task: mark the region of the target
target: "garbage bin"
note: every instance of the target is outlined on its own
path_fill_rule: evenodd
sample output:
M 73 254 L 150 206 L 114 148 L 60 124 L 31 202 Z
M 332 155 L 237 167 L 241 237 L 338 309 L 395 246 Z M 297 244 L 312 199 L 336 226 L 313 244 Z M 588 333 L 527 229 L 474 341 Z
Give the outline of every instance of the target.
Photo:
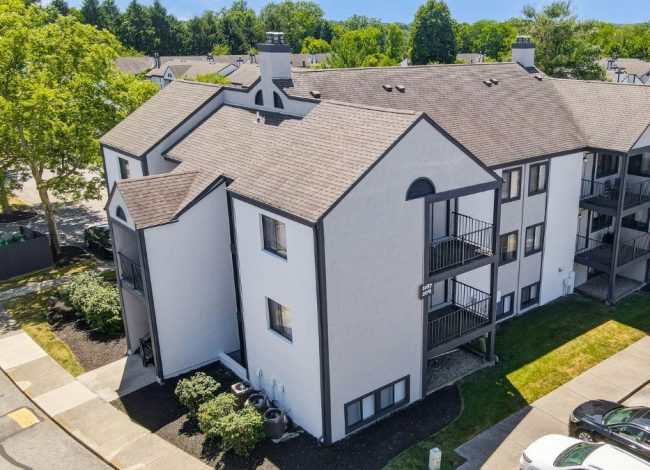
M 239 404 L 243 406 L 246 401 L 251 394 L 255 392 L 251 384 L 247 381 L 243 381 L 234 384 L 231 386 L 231 390 L 234 395 L 238 398 Z
M 257 409 L 260 413 L 264 413 L 269 407 L 269 402 L 267 397 L 260 393 L 252 393 L 246 402 L 247 405 L 250 405 Z
M 277 408 L 269 408 L 264 414 L 263 418 L 264 420 L 264 429 L 267 436 L 272 439 L 280 439 L 285 433 L 287 426 L 287 419 L 285 413 L 281 410 Z

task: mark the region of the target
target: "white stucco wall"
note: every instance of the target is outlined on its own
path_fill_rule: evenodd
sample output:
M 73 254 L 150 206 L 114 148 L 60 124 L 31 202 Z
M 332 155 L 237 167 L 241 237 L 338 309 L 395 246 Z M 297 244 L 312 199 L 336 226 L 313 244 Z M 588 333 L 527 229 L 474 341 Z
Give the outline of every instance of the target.
M 417 291 L 423 281 L 424 245 L 424 199 L 404 200 L 408 187 L 417 177 L 429 177 L 440 192 L 494 180 L 490 175 L 426 122 L 421 120 L 361 181 L 324 219 L 324 236 L 327 288 L 328 330 L 331 391 L 332 437 L 335 441 L 345 436 L 344 404 L 405 376 L 410 375 L 410 400 L 415 401 L 422 397 L 423 332 L 423 307 Z
M 117 151 L 103 147 L 103 151 L 105 162 L 106 172 L 106 176 L 108 184 L 108 192 L 112 189 L 113 185 L 116 181 L 121 179 L 119 163 L 119 157 L 129 162 L 130 178 L 135 178 L 143 176 L 142 163 L 141 161 L 125 155 Z
M 250 378 L 255 387 L 262 389 L 280 401 L 287 412 L 295 421 L 315 437 L 321 437 L 322 430 L 317 292 L 313 229 L 234 198 L 233 204 L 236 233 L 247 358 Z M 264 250 L 261 223 L 262 213 L 286 224 L 287 260 Z M 267 305 L 267 297 L 290 309 L 292 318 L 292 342 L 270 329 Z
M 144 230 L 152 293 L 159 336 L 163 373 L 165 377 L 173 376 L 217 359 L 221 352 L 230 352 L 239 348 L 235 297 L 226 195 L 224 186 L 220 186 L 181 216 L 177 222 Z
M 260 80 L 250 91 L 225 90 L 225 103 L 236 106 L 242 106 L 253 109 L 259 109 L 260 111 L 275 112 L 281 111 L 282 113 L 301 117 L 307 115 L 316 105 L 315 103 L 301 100 L 291 99 L 284 95 L 282 91 L 275 86 L 272 81 L 266 80 Z M 284 109 L 280 110 L 274 108 L 273 92 L 277 92 L 283 101 Z M 261 88 L 264 100 L 264 106 L 259 106 L 255 105 L 255 96 Z
M 545 247 L 543 261 L 541 296 L 541 302 L 546 303 L 563 295 L 564 289 L 564 280 L 573 269 L 576 243 L 575 236 L 578 229 L 578 221 L 580 190 L 580 181 L 583 169 L 583 153 L 578 153 L 550 159 L 549 187 L 545 241 Z M 582 271 L 579 277 L 584 277 Z
M 113 192 L 107 207 L 107 211 L 109 216 L 109 223 L 111 218 L 119 220 L 122 224 L 126 226 L 132 230 L 135 230 L 135 227 L 132 218 L 119 190 L 116 188 Z M 126 217 L 126 220 L 123 220 L 118 217 L 116 213 L 118 207 L 122 208 Z
M 641 148 L 646 146 L 650 146 L 650 126 L 649 126 L 640 137 L 633 147 L 633 149 Z

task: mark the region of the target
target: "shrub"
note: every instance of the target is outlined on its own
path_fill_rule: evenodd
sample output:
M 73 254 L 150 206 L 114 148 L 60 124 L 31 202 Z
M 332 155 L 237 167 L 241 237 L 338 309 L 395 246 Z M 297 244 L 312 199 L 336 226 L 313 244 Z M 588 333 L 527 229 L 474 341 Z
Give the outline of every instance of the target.
M 232 393 L 223 393 L 199 406 L 197 416 L 198 422 L 198 426 L 208 439 L 210 439 L 218 436 L 218 424 L 219 420 L 236 411 L 238 407 L 238 400 Z
M 100 285 L 89 295 L 85 302 L 83 313 L 89 325 L 92 330 L 104 333 L 119 333 L 123 331 L 123 324 L 122 320 L 120 299 L 116 288 L 109 285 Z
M 248 455 L 265 437 L 262 415 L 252 406 L 246 406 L 238 412 L 233 412 L 220 419 L 217 425 L 218 434 L 225 449 L 233 449 L 236 454 L 242 456 Z
M 215 397 L 220 385 L 215 379 L 202 372 L 198 372 L 188 379 L 183 379 L 179 381 L 175 389 L 175 393 L 181 404 L 185 406 L 189 410 L 188 417 L 194 417 L 200 405 Z
M 79 314 L 83 314 L 87 299 L 94 290 L 103 283 L 101 276 L 97 273 L 92 271 L 86 271 L 72 276 L 69 282 L 64 285 L 59 291 L 62 298 L 67 305 L 71 307 Z

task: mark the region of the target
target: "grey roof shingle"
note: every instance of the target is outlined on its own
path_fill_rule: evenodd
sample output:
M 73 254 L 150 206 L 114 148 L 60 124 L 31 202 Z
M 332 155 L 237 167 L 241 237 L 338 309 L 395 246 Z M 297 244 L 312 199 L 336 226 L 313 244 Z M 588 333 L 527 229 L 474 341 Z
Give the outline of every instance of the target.
M 221 86 L 194 82 L 177 81 L 170 84 L 133 112 L 100 139 L 100 143 L 118 149 L 136 157 L 141 157 L 199 108 L 217 94 L 221 90 Z
M 260 77 L 260 72 L 259 65 L 250 63 L 244 63 L 234 71 L 226 77 L 233 85 L 237 85 L 242 87 L 247 88 L 251 87 Z
M 316 222 L 391 146 L 412 125 L 421 117 L 421 113 L 374 108 L 324 101 L 302 120 L 275 114 L 262 114 L 261 122 L 257 122 L 254 111 L 224 105 L 170 150 L 166 155 L 182 163 L 173 171 L 165 175 L 128 180 L 117 184 L 124 197 L 129 211 L 140 229 L 169 222 L 185 207 L 191 203 L 221 175 L 233 180 L 229 187 L 231 192 L 263 203 L 309 222 Z M 147 196 L 154 190 L 156 197 Z M 160 203 L 161 209 L 151 208 Z M 169 187 L 177 188 L 173 193 Z M 164 185 L 164 190 L 156 189 Z
M 318 90 L 322 98 L 390 108 L 415 110 L 425 112 L 440 126 L 488 166 L 502 165 L 522 159 L 560 152 L 584 146 L 580 131 L 563 105 L 556 89 L 546 77 L 540 81 L 516 63 L 489 63 L 488 64 L 313 70 L 294 70 L 292 84 L 283 88 L 289 95 L 310 98 L 312 90 Z M 492 77 L 499 83 L 488 86 L 483 83 Z M 392 92 L 384 89 L 385 84 L 392 85 Z M 396 89 L 399 84 L 405 87 L 403 92 Z

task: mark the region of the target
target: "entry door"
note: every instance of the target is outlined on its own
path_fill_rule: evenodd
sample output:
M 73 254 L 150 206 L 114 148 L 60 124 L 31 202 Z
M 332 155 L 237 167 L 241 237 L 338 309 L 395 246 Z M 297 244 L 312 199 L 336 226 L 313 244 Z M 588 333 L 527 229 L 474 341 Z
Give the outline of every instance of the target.
M 452 201 L 447 200 L 434 203 L 431 204 L 430 210 L 431 240 L 433 241 L 450 235 L 450 216 L 453 206 Z
M 434 310 L 447 303 L 449 298 L 448 291 L 448 280 L 444 280 L 433 285 L 433 293 L 429 296 L 428 303 L 428 311 L 430 312 Z

